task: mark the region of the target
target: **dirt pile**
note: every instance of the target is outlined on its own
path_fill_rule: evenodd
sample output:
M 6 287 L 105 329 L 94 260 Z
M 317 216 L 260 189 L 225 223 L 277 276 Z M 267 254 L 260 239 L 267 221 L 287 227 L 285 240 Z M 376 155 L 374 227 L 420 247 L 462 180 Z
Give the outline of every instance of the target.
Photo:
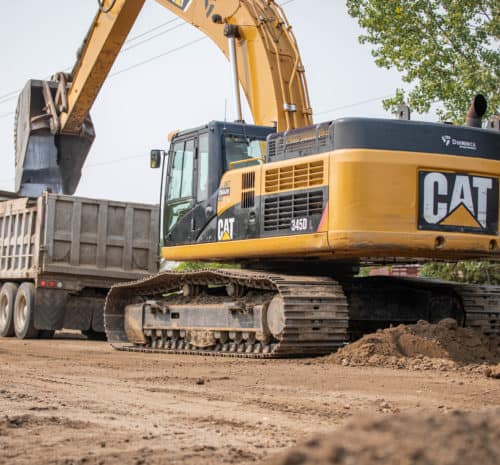
M 484 365 L 489 365 L 489 372 L 493 377 L 499 369 L 490 366 L 500 363 L 500 338 L 494 336 L 490 337 L 472 329 L 459 327 L 456 321 L 451 319 L 446 319 L 434 325 L 422 320 L 413 325 L 403 325 L 378 331 L 372 334 L 366 335 L 359 340 L 343 348 L 325 359 L 346 366 L 382 366 L 394 368 L 406 368 L 420 370 L 438 369 L 443 371 L 458 369 L 465 367 L 473 371 L 480 368 L 485 371 Z
M 354 420 L 341 429 L 328 435 L 315 436 L 303 444 L 266 462 L 266 465 L 325 465 L 329 464 L 350 465 L 468 465 L 472 464 L 497 465 L 500 455 L 500 408 L 486 413 L 463 413 L 458 411 L 444 415 L 400 415 L 378 418 L 363 418 Z

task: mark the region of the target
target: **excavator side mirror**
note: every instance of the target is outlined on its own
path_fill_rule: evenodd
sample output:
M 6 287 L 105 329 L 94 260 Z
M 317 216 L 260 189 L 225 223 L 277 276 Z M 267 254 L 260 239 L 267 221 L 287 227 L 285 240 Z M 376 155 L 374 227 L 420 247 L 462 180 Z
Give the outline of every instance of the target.
M 150 159 L 150 167 L 153 169 L 157 169 L 161 167 L 162 159 L 163 156 L 165 152 L 162 150 L 151 150 Z

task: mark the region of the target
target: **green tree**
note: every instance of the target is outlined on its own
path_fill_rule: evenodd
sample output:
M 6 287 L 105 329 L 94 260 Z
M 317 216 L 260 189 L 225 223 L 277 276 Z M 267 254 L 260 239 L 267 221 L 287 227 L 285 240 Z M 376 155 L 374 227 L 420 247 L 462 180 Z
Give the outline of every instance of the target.
M 500 71 L 500 0 L 347 0 L 348 13 L 357 20 L 364 32 L 359 39 L 361 43 L 373 45 L 372 53 L 378 66 L 397 69 L 402 75 L 403 81 L 409 83 L 411 89 L 407 96 L 403 89 L 397 89 L 395 96 L 384 101 L 384 108 L 393 110 L 406 100 L 412 108 L 420 113 L 428 112 L 432 104 L 439 102 L 442 107 L 437 110 L 439 117 L 443 120 L 462 123 L 473 96 L 482 92 L 487 98 L 489 107 L 487 115 L 497 114 L 500 109 L 499 75 Z
M 175 268 L 175 271 L 180 272 L 190 272 L 201 271 L 211 269 L 230 268 L 228 269 L 240 268 L 240 266 L 235 264 L 220 263 L 212 262 L 196 262 L 183 262 Z
M 429 277 L 454 281 L 457 282 L 463 282 L 477 284 L 483 284 L 500 285 L 500 262 L 474 261 L 464 261 L 453 263 L 429 263 L 425 265 L 422 270 L 422 275 Z

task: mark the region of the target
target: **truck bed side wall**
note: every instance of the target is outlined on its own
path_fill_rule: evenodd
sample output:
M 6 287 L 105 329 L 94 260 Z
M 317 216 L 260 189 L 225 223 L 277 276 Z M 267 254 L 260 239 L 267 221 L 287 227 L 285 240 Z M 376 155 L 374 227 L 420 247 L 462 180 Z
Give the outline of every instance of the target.
M 60 274 L 77 274 L 83 277 L 95 277 L 122 280 L 136 279 L 142 276 L 156 272 L 158 265 L 158 208 L 150 205 L 144 205 L 59 195 L 49 194 L 43 197 L 46 208 L 45 220 L 42 231 L 44 248 L 41 258 L 41 269 L 43 273 Z
M 158 230 L 159 212 L 156 206 L 92 199 L 46 193 L 37 199 L 21 198 L 0 202 L 0 283 L 8 281 L 18 282 L 31 281 L 37 286 L 36 297 L 35 324 L 36 329 L 74 329 L 103 331 L 102 309 L 107 289 L 117 282 L 135 280 L 158 271 Z

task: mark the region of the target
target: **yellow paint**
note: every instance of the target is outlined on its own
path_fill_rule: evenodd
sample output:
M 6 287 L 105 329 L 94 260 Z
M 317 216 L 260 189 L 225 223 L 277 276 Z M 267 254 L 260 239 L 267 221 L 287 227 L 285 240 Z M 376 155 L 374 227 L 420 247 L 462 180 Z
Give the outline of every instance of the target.
M 418 171 L 458 172 L 482 176 L 500 176 L 500 162 L 477 158 L 406 152 L 394 152 L 379 150 L 355 150 L 351 149 L 322 154 L 310 158 L 323 159 L 326 172 L 324 181 L 329 187 L 328 211 L 320 233 L 264 238 L 173 247 L 163 250 L 163 257 L 170 260 L 232 260 L 258 258 L 303 257 L 312 256 L 331 261 L 368 257 L 383 260 L 394 257 L 418 259 L 423 258 L 449 259 L 478 258 L 500 259 L 500 249 L 491 250 L 492 240 L 500 244 L 500 237 L 491 235 L 438 231 L 418 230 Z M 241 173 L 245 170 L 232 170 L 224 175 L 223 182 L 231 183 L 231 195 L 219 205 L 219 214 L 241 202 Z M 252 168 L 256 173 L 256 196 L 265 194 L 264 174 L 268 169 L 305 162 L 301 158 Z M 466 218 L 453 217 L 450 221 L 467 224 Z
M 475 228 L 481 228 L 481 226 L 463 204 L 462 204 L 453 212 L 446 218 L 440 222 L 440 225 L 455 226 L 459 226 Z
M 230 188 L 230 195 L 218 196 L 217 213 L 219 216 L 229 209 L 241 203 L 242 197 L 243 186 L 242 184 L 243 174 L 253 172 L 255 173 L 255 193 L 257 197 L 261 190 L 261 185 L 262 167 L 265 165 L 259 165 L 246 168 L 235 169 L 227 171 L 223 176 L 220 185 L 223 188 Z
M 263 187 L 263 194 L 273 194 L 297 190 L 319 188 L 328 184 L 329 170 L 329 158 L 328 154 L 321 154 L 271 163 L 264 165 L 262 174 L 264 186 Z
M 277 125 L 278 130 L 287 130 L 312 124 L 312 116 L 304 70 L 293 33 L 280 6 L 266 0 L 192 0 L 187 5 L 181 0 L 157 0 L 158 3 L 185 21 L 196 27 L 212 40 L 228 58 L 229 54 L 228 38 L 224 35 L 224 24 L 217 24 L 212 19 L 215 14 L 220 15 L 223 22 L 239 26 L 240 39 L 236 40 L 236 49 L 239 79 L 249 104 L 255 124 L 267 126 Z M 62 133 L 78 133 L 143 5 L 145 0 L 117 0 L 112 5 L 111 0 L 105 0 L 104 7 L 114 6 L 108 13 L 99 12 L 92 25 L 84 48 L 75 66 L 74 79 L 68 93 L 69 111 L 61 115 Z M 285 110 L 285 105 L 296 105 L 295 112 Z
M 110 12 L 106 13 L 99 12 L 92 25 L 85 45 L 74 69 L 74 78 L 68 93 L 68 113 L 61 113 L 61 132 L 79 134 L 81 128 L 125 40 L 142 8 L 145 0 L 117 0 Z M 111 3 L 107 0 L 103 8 L 109 8 Z
M 500 163 L 492 160 L 465 157 L 407 152 L 394 152 L 378 150 L 351 150 L 334 151 L 330 172 L 330 231 L 341 230 L 412 232 L 417 229 L 418 206 L 418 170 L 468 173 L 469 174 L 500 177 Z
M 200 260 L 220 260 L 243 259 L 274 256 L 272 257 L 287 256 L 314 256 L 320 254 L 329 254 L 327 238 L 325 233 L 314 233 L 314 234 L 291 236 L 284 236 L 273 238 L 266 238 L 202 244 L 195 244 L 182 246 L 166 247 L 162 248 L 162 256 L 167 260 L 179 261 Z

